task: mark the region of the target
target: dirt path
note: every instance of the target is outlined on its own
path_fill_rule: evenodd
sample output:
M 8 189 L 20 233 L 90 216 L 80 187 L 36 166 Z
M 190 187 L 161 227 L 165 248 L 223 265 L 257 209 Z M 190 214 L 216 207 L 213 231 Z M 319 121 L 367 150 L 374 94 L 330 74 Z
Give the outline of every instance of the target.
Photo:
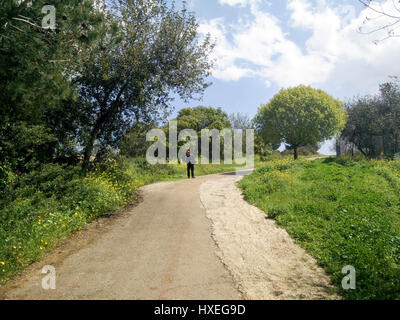
M 329 278 L 323 269 L 318 266 L 317 262 L 300 247 L 294 243 L 285 230 L 278 227 L 274 220 L 268 219 L 264 212 L 244 201 L 241 192 L 235 184 L 241 177 L 227 175 L 223 178 L 216 180 L 210 180 L 202 184 L 200 191 L 202 203 L 206 209 L 207 217 L 212 221 L 213 231 L 213 237 L 218 247 L 218 254 L 221 260 L 233 276 L 235 282 L 246 299 L 268 300 L 279 299 L 336 299 L 340 298 L 332 294 L 334 291 Z
M 266 219 L 264 214 L 243 201 L 234 183 L 240 178 L 234 175 L 212 175 L 191 180 L 150 185 L 143 188 L 143 201 L 136 207 L 113 219 L 103 218 L 92 224 L 77 236 L 68 240 L 60 247 L 26 269 L 21 276 L 0 288 L 0 298 L 5 299 L 187 299 L 298 298 L 326 298 L 327 277 L 311 258 L 292 242 L 285 232 Z M 44 290 L 41 286 L 43 265 L 52 265 L 56 268 L 57 290 Z

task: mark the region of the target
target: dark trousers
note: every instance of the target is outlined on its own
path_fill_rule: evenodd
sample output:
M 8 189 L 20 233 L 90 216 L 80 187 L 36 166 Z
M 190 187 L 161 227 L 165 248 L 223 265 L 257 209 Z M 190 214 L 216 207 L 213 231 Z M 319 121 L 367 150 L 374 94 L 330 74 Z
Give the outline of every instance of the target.
M 190 172 L 193 179 L 194 177 L 194 164 L 193 164 L 189 162 L 187 165 L 187 174 L 189 179 L 190 177 Z

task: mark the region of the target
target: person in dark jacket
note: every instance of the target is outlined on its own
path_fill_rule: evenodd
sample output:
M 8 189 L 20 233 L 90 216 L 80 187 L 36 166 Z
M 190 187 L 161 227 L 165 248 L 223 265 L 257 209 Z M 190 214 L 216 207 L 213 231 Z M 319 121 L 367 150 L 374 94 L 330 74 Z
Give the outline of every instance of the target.
M 186 152 L 186 156 L 187 170 L 188 179 L 190 179 L 190 173 L 193 179 L 194 177 L 195 179 L 194 175 L 194 164 L 195 162 L 194 157 L 195 156 L 191 155 L 190 149 Z

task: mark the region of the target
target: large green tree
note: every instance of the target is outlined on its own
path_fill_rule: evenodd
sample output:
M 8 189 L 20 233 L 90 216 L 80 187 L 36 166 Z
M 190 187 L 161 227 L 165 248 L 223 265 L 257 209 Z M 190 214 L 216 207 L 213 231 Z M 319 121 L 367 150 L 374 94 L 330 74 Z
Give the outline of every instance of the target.
M 163 0 L 110 0 L 108 23 L 111 27 L 105 29 L 103 34 L 90 54 L 81 73 L 74 79 L 80 88 L 79 93 L 80 97 L 79 108 L 83 117 L 80 129 L 80 140 L 84 147 L 84 167 L 88 167 L 95 145 L 99 146 L 97 156 L 101 156 L 108 147 L 118 148 L 124 134 L 137 123 L 148 123 L 166 118 L 170 110 L 170 103 L 175 94 L 184 100 L 200 96 L 209 84 L 207 80 L 212 66 L 208 58 L 212 45 L 208 37 L 201 39 L 198 33 L 198 25 L 194 16 L 184 8 L 180 11 L 169 5 Z
M 220 108 L 198 106 L 191 108 L 185 108 L 180 110 L 176 119 L 178 123 L 178 132 L 179 132 L 185 129 L 194 129 L 200 137 L 201 130 L 206 129 L 215 129 L 222 130 L 226 128 L 231 128 L 232 126 L 227 113 Z
M 286 144 L 287 147 L 294 150 L 294 158 L 298 159 L 298 148 L 309 145 L 316 144 L 334 136 L 342 130 L 346 123 L 346 112 L 342 106 L 342 102 L 332 97 L 323 91 L 315 89 L 309 86 L 302 85 L 297 87 L 287 89 L 283 89 L 276 95 L 271 100 L 268 104 L 261 106 L 255 119 L 257 131 L 261 133 L 266 142 L 279 141 Z
M 368 157 L 379 157 L 382 151 L 385 156 L 392 157 L 400 151 L 400 87 L 399 82 L 396 78 L 394 81 L 380 85 L 380 95 L 359 97 L 348 103 L 345 106 L 349 115 L 349 119 L 341 137 L 341 142 L 346 141 L 355 145 L 359 152 Z
M 178 128 L 178 133 L 186 129 L 190 129 L 194 130 L 197 134 L 198 138 L 198 143 L 199 153 L 202 153 L 201 146 L 201 132 L 203 129 L 207 129 L 211 130 L 216 129 L 220 131 L 224 129 L 231 129 L 232 126 L 227 113 L 223 111 L 219 106 L 219 108 L 200 106 L 190 108 L 185 108 L 180 110 L 176 119 Z M 209 155 L 212 156 L 212 146 L 211 143 L 213 138 L 209 137 Z M 178 147 L 182 147 L 181 146 L 186 143 L 182 141 L 178 143 Z M 223 139 L 219 142 L 223 145 Z M 221 148 L 221 154 L 223 154 L 223 148 Z
M 49 1 L 42 0 L 30 1 L 0 0 L 0 160 L 15 170 L 20 171 L 28 170 L 37 164 L 64 157 L 67 150 L 71 150 L 71 140 L 75 135 L 74 126 L 76 114 L 70 107 L 77 93 L 70 80 L 72 76 L 79 68 L 84 47 L 90 45 L 90 39 L 96 36 L 97 25 L 102 15 L 99 11 L 94 9 L 93 0 Z M 55 9 L 55 29 L 43 28 L 42 21 L 47 13 L 42 12 L 45 5 L 53 5 Z

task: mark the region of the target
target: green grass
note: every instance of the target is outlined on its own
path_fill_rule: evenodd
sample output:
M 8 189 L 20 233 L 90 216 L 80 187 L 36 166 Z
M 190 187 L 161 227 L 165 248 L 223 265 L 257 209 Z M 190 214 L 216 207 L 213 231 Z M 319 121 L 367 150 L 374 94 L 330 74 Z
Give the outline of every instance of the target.
M 311 254 L 331 276 L 333 282 L 339 289 L 345 299 L 400 299 L 400 163 L 394 162 L 339 158 L 340 159 L 328 158 L 311 162 L 301 161 L 295 162 L 287 159 L 270 162 L 242 180 L 239 185 L 243 190 L 246 199 L 263 210 L 281 226 L 286 229 L 293 239 Z M 340 272 L 345 265 L 355 266 L 357 279 L 355 290 L 343 290 L 340 284 L 345 275 Z
M 186 165 L 162 165 L 150 166 L 144 158 L 124 159 L 106 164 L 82 178 L 80 167 L 68 167 L 52 164 L 42 165 L 40 169 L 18 177 L 10 172 L 8 187 L 2 193 L 0 199 L 0 284 L 5 282 L 19 273 L 23 268 L 42 257 L 44 253 L 53 249 L 62 240 L 75 231 L 81 229 L 88 223 L 108 212 L 121 208 L 133 203 L 138 188 L 144 185 L 159 181 L 187 179 L 186 170 Z M 196 165 L 195 172 L 196 176 L 223 172 L 234 171 L 237 165 Z

